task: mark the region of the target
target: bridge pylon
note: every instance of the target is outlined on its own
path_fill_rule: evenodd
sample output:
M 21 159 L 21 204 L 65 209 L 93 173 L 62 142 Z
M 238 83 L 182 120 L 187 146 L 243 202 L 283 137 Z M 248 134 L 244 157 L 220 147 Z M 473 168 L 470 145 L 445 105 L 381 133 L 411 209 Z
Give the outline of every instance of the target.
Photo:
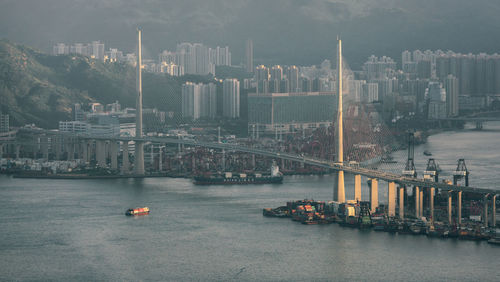
M 338 39 L 337 54 L 337 74 L 338 98 L 337 121 L 337 135 L 337 163 L 343 164 L 343 132 L 342 99 L 342 48 L 341 41 L 342 40 Z M 334 188 L 334 200 L 341 203 L 345 203 L 345 196 L 344 175 L 344 171 L 339 170 L 337 174 L 336 181 Z

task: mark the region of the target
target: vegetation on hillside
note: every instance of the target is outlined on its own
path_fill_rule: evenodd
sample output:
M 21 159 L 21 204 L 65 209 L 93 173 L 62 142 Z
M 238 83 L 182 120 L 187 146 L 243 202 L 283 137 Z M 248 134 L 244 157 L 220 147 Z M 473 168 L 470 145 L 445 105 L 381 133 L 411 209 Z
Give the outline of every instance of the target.
M 49 128 L 56 128 L 59 120 L 71 120 L 71 108 L 74 103 L 83 103 L 98 102 L 104 104 L 112 103 L 117 100 L 125 107 L 135 107 L 135 85 L 136 73 L 133 67 L 124 63 L 103 63 L 84 56 L 75 55 L 57 56 L 48 55 L 34 49 L 5 40 L 0 40 L 0 111 L 11 115 L 11 124 L 19 126 L 29 123 L 34 123 L 38 126 Z M 181 104 L 181 86 L 185 81 L 202 82 L 214 81 L 212 77 L 196 76 L 172 77 L 167 75 L 148 73 L 143 72 L 143 99 L 144 107 L 154 107 L 160 110 L 178 112 Z

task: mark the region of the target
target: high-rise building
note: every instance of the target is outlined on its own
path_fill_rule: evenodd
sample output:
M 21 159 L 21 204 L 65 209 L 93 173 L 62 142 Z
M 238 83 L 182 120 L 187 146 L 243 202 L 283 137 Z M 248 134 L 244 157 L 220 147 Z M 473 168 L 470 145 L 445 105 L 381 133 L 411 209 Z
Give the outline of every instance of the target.
M 2 114 L 0 111 L 0 132 L 8 132 L 10 129 L 10 122 L 9 115 L 7 114 Z
M 445 80 L 446 102 L 446 112 L 448 117 L 453 117 L 458 115 L 459 111 L 459 94 L 458 90 L 459 86 L 458 79 L 452 75 L 448 75 L 446 79 Z
M 441 83 L 437 82 L 430 82 L 425 94 L 428 102 L 428 119 L 439 119 L 446 118 L 447 113 L 446 108 L 446 92 Z
M 250 39 L 249 38 L 246 42 L 245 54 L 246 62 L 246 71 L 250 73 L 251 73 L 254 71 L 253 62 L 253 41 Z
M 366 74 L 367 80 L 371 80 L 384 79 L 389 77 L 395 72 L 396 68 L 396 64 L 392 58 L 385 56 L 378 58 L 373 55 L 368 58 L 368 61 L 364 63 L 363 68 Z
M 287 77 L 289 85 L 289 92 L 293 93 L 298 92 L 300 92 L 299 77 L 299 70 L 296 66 L 292 65 L 293 66 L 288 67 L 287 72 Z
M 371 103 L 379 100 L 378 83 L 365 83 L 367 84 L 363 84 L 363 94 L 361 98 L 361 101 L 365 103 Z
M 306 128 L 313 129 L 311 128 L 327 127 L 331 125 L 332 118 L 336 116 L 338 100 L 334 92 L 300 92 L 298 93 L 285 93 L 249 94 L 248 99 L 248 119 L 249 131 L 255 130 L 270 134 L 277 132 L 288 133 Z
M 99 60 L 103 61 L 105 57 L 105 45 L 99 41 L 93 41 L 90 45 L 89 56 L 98 60 Z
M 182 116 L 186 118 L 190 118 L 194 120 L 201 118 L 215 118 L 217 110 L 216 87 L 215 83 L 203 84 L 202 83 L 196 84 L 191 82 L 187 82 L 182 85 L 182 106 L 181 110 L 182 112 Z
M 240 82 L 236 79 L 225 79 L 223 82 L 223 116 L 231 118 L 239 118 L 240 114 Z
M 69 54 L 69 46 L 63 43 L 58 43 L 53 46 L 53 55 L 64 55 Z
M 73 109 L 73 120 L 76 121 L 85 121 L 86 118 L 84 110 L 82 108 L 81 104 L 77 103 L 78 104 L 74 104 Z

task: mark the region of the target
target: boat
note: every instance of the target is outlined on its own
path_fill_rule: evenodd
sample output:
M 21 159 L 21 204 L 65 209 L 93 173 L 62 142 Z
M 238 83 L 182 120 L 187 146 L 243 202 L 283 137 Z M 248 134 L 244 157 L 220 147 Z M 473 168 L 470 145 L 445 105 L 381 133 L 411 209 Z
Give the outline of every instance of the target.
M 500 245 L 500 234 L 497 233 L 497 236 L 492 238 L 488 240 L 488 243 L 491 244 Z
M 125 215 L 130 216 L 138 216 L 145 215 L 149 214 L 150 211 L 148 207 L 146 207 L 142 208 L 128 209 L 125 214 Z
M 267 208 L 263 209 L 263 216 L 272 217 L 290 217 L 290 214 L 287 206 L 280 206 L 282 207 L 274 208 Z
M 270 174 L 263 174 L 257 173 L 253 174 L 239 173 L 225 172 L 224 174 L 210 175 L 200 175 L 194 177 L 194 184 L 199 185 L 220 185 L 243 184 L 282 184 L 283 180 L 283 174 L 279 171 L 279 167 L 273 162 Z
M 422 153 L 426 156 L 432 156 L 432 153 L 430 151 L 426 150 Z

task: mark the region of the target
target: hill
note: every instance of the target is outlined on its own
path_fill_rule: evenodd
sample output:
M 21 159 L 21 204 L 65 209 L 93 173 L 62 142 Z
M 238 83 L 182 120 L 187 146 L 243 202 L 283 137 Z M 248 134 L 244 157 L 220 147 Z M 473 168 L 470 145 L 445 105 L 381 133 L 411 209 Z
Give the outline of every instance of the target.
M 59 120 L 69 120 L 71 116 L 71 108 L 74 103 L 81 103 L 98 102 L 106 104 L 119 100 L 124 107 L 135 107 L 135 69 L 130 65 L 123 63 L 102 63 L 87 57 L 74 55 L 64 56 L 53 56 L 45 54 L 32 48 L 13 43 L 7 40 L 0 40 L 0 110 L 11 115 L 11 125 L 23 125 L 27 123 L 34 123 L 38 126 L 49 128 L 56 128 Z M 143 73 L 143 87 L 144 107 L 155 107 L 161 110 L 170 111 L 179 111 L 181 100 L 181 85 L 186 81 L 205 82 L 210 81 L 211 77 L 189 76 L 179 78 L 149 73 Z

